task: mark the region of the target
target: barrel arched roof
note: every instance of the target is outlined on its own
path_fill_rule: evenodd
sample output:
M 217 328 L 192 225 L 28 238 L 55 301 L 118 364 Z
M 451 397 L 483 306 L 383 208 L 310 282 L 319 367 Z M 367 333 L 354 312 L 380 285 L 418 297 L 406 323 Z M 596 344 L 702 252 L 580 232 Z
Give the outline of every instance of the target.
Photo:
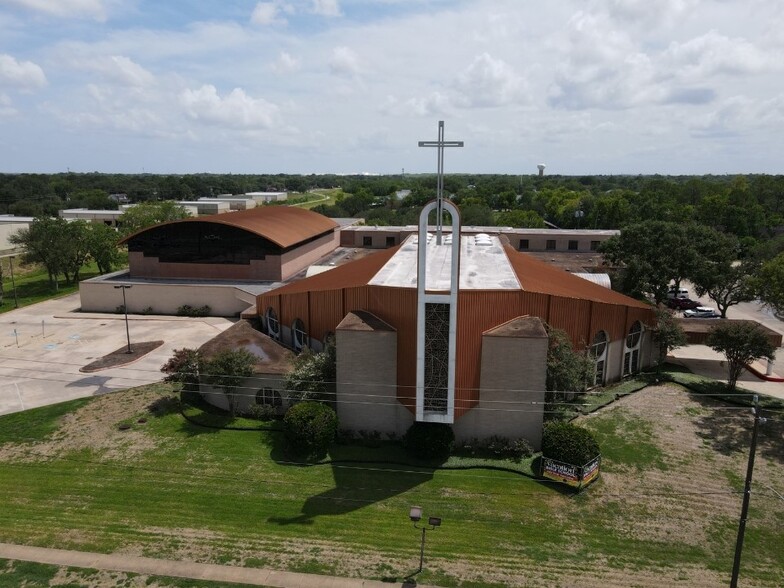
M 252 209 L 171 221 L 143 229 L 123 239 L 120 243 L 122 244 L 145 232 L 159 229 L 164 226 L 175 224 L 202 223 L 221 224 L 245 230 L 268 240 L 285 249 L 336 229 L 339 225 L 330 218 L 303 208 L 287 206 L 263 206 Z

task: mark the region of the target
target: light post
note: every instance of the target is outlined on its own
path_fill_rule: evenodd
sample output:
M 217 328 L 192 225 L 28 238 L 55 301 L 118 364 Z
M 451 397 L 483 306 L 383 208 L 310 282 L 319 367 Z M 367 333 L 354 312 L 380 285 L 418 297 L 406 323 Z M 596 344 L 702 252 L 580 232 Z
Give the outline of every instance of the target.
M 125 321 L 127 340 L 127 352 L 128 354 L 132 353 L 129 330 L 128 313 L 126 301 L 126 289 L 132 288 L 132 286 L 124 284 L 114 286 L 115 289 L 122 289 L 123 304 L 123 308 L 125 317 Z
M 415 528 L 422 530 L 421 538 L 420 561 L 418 570 L 409 575 L 409 577 L 413 576 L 422 572 L 423 568 L 424 558 L 425 539 L 427 530 L 433 530 L 441 525 L 441 518 L 435 517 L 429 517 L 427 525 L 421 526 L 417 524 L 422 518 L 422 508 L 419 506 L 411 506 L 409 516 Z

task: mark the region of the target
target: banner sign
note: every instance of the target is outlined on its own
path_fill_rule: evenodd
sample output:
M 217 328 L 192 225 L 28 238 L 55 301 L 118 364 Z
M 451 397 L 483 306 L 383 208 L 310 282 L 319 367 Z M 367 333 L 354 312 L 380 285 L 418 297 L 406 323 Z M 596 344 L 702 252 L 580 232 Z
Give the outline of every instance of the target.
M 545 457 L 542 458 L 542 477 L 566 484 L 571 487 L 578 488 L 582 488 L 595 480 L 598 476 L 600 468 L 600 456 L 598 456 L 590 462 L 582 467 L 569 464 Z

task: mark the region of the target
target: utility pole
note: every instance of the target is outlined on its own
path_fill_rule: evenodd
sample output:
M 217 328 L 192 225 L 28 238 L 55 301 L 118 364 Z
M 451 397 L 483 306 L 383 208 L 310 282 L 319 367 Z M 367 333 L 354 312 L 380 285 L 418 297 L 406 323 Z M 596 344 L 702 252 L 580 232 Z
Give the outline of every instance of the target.
M 740 569 L 741 557 L 750 499 L 752 478 L 754 466 L 759 423 L 766 419 L 761 419 L 758 399 L 758 395 L 754 395 L 753 405 L 754 420 L 750 451 L 748 461 L 742 505 L 742 509 L 739 524 L 730 588 L 737 588 L 738 584 L 738 578 Z

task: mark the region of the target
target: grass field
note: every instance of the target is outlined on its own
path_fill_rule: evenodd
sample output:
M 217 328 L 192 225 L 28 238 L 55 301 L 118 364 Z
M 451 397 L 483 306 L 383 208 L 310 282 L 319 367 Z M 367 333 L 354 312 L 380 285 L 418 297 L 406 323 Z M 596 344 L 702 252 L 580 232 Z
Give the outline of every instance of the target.
M 67 284 L 61 275 L 57 290 L 49 283 L 48 274 L 44 268 L 37 266 L 27 268 L 23 266 L 21 268 L 15 267 L 14 279 L 16 291 L 16 297 L 19 307 L 28 306 L 55 297 L 68 295 L 78 290 L 78 284 Z M 8 269 L 4 261 L 3 288 L 4 294 L 0 309 L 0 313 L 15 309 L 14 289 Z M 80 274 L 80 279 L 87 279 L 100 275 L 95 263 L 86 264 Z
M 406 517 L 411 504 L 421 505 L 426 516 L 441 516 L 444 525 L 427 535 L 425 570 L 418 581 L 447 586 L 634 586 L 687 585 L 698 588 L 728 584 L 740 503 L 738 484 L 745 472 L 750 418 L 671 384 L 644 389 L 578 421 L 595 431 L 604 449 L 601 481 L 578 496 L 517 473 L 484 469 L 446 470 L 381 463 L 375 449 L 335 449 L 331 457 L 365 458 L 369 461 L 306 466 L 288 461 L 278 432 L 222 430 L 196 426 L 183 419 L 173 398 L 165 401 L 166 387 L 157 385 L 0 418 L 0 431 L 14 430 L 0 438 L 0 541 L 35 545 L 392 580 L 416 570 L 420 535 Z M 771 419 L 762 433 L 755 477 L 761 491 L 753 497 L 742 571 L 743 586 L 784 586 L 784 503 L 764 488 L 779 488 L 784 470 L 781 423 Z M 133 423 L 130 431 L 117 430 L 120 422 Z

